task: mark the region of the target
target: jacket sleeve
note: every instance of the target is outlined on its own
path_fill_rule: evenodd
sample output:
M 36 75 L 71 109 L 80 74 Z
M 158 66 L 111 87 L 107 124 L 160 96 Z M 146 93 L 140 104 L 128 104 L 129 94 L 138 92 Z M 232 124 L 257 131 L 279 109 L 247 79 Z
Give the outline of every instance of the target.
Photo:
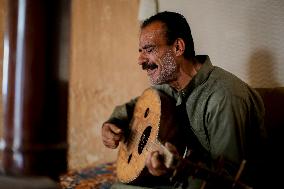
M 244 154 L 245 140 L 245 129 L 248 112 L 247 107 L 244 101 L 235 97 L 231 97 L 226 95 L 214 95 L 209 99 L 205 116 L 205 128 L 207 129 L 209 140 L 210 146 L 210 150 L 213 160 L 221 156 L 232 161 L 239 164 Z
M 211 96 L 207 102 L 207 107 L 204 119 L 205 124 L 205 128 L 207 131 L 210 149 L 210 153 L 213 161 L 216 166 L 212 166 L 216 168 L 221 165 L 223 170 L 223 174 L 234 178 L 242 163 L 245 159 L 246 165 L 253 163 L 254 160 L 252 152 L 255 150 L 257 142 L 261 133 L 261 128 L 263 113 L 263 107 L 257 106 L 254 97 L 250 96 L 246 98 L 242 98 L 236 95 L 226 94 L 222 94 L 217 92 Z M 222 162 L 216 161 L 222 159 Z
M 135 105 L 139 97 L 139 96 L 132 99 L 128 102 L 124 104 L 116 106 L 113 111 L 111 115 L 107 121 L 105 122 L 109 123 L 112 123 L 118 126 L 123 127 L 128 127 L 133 115 L 134 111 Z M 168 91 L 170 91 L 168 86 L 160 85 L 162 86 L 157 85 L 156 86 L 152 86 L 152 88 L 158 90 L 168 93 L 171 93 Z
M 123 128 L 128 127 L 133 115 L 135 105 L 137 101 L 138 97 L 131 99 L 130 101 L 124 104 L 116 106 L 113 111 L 111 115 L 107 121 L 105 122 L 109 123 L 112 123 L 118 126 Z

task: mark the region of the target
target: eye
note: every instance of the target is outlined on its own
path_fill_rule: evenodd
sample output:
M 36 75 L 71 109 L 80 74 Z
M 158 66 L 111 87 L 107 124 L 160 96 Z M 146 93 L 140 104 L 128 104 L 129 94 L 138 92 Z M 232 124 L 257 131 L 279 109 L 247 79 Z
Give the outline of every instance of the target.
M 153 52 L 154 48 L 155 47 L 150 47 L 146 49 L 146 52 L 149 53 Z

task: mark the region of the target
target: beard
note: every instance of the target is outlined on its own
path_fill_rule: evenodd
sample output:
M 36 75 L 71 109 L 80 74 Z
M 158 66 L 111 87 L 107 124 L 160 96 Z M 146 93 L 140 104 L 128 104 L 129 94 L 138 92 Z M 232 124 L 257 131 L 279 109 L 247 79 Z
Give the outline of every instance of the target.
M 165 84 L 177 79 L 177 65 L 173 56 L 170 50 L 169 50 L 161 57 L 160 62 L 161 62 L 158 68 L 160 71 L 155 74 L 149 76 L 150 83 L 153 85 Z

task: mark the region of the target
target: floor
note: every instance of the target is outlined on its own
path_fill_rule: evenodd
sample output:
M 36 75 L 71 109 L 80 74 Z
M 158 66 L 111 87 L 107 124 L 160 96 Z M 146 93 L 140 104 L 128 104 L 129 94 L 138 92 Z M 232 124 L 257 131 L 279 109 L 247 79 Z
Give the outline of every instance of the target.
M 0 175 L 0 189 L 60 189 L 59 185 L 56 182 L 49 178 L 43 177 L 15 177 L 3 175 Z

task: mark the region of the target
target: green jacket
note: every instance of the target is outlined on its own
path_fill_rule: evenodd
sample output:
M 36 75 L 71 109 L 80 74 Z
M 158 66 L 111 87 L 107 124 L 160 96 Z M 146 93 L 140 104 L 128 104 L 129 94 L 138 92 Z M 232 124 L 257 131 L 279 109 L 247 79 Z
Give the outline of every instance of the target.
M 252 178 L 253 166 L 260 162 L 259 157 L 259 148 L 265 133 L 263 125 L 263 120 L 265 111 L 262 99 L 256 91 L 238 78 L 232 74 L 218 67 L 212 65 L 208 56 L 196 56 L 203 64 L 201 68 L 186 88 L 179 92 L 172 88 L 168 84 L 153 86 L 153 87 L 164 92 L 175 99 L 177 106 L 184 105 L 188 119 L 187 123 L 188 131 L 197 139 L 199 146 L 193 146 L 193 148 L 202 148 L 201 152 L 204 154 L 204 163 L 208 165 L 210 169 L 214 169 L 213 165 L 221 156 L 224 160 L 224 168 L 230 176 L 234 177 L 236 174 L 242 161 L 247 160 L 248 167 L 242 175 L 244 181 L 252 186 L 256 178 Z M 127 126 L 131 118 L 137 98 L 136 98 L 127 103 L 116 107 L 110 118 L 107 122 L 115 123 L 121 126 Z M 197 187 L 190 187 L 196 183 L 200 183 L 199 179 L 193 179 L 189 177 L 189 188 L 199 188 Z

